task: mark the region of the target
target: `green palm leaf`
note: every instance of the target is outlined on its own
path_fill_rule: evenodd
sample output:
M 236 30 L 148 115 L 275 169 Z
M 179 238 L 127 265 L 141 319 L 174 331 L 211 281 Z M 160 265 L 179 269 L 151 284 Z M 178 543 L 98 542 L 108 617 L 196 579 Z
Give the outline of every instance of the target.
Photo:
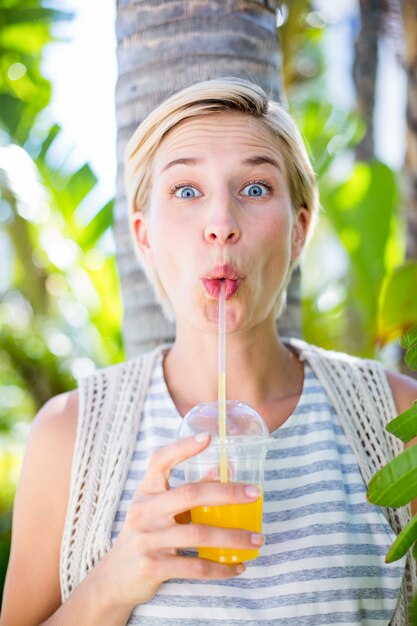
M 400 344 L 406 351 L 405 360 L 410 369 L 417 369 L 417 326 L 414 326 L 404 333 L 400 340 Z
M 403 557 L 417 539 L 417 514 L 410 521 L 402 530 L 397 537 L 388 552 L 385 560 L 388 564 Z
M 390 422 L 386 427 L 387 431 L 395 436 L 405 443 L 407 443 L 417 436 L 417 401 L 414 401 L 411 407 Z
M 406 351 L 410 348 L 415 344 L 417 344 L 417 326 L 414 326 L 403 334 L 400 340 L 400 344 Z
M 381 506 L 396 507 L 406 505 L 413 499 L 417 497 L 417 445 L 410 447 L 393 459 L 373 476 L 369 482 L 367 496 L 368 501 L 374 504 Z
M 405 356 L 405 360 L 410 369 L 417 369 L 417 344 L 416 342 L 413 346 L 408 349 Z
M 378 317 L 378 340 L 382 345 L 398 337 L 415 325 L 417 317 L 417 300 L 415 297 L 415 286 L 417 283 L 417 261 L 406 261 L 404 264 L 396 268 L 384 278 L 380 294 Z
M 99 210 L 89 223 L 89 224 L 84 227 L 77 238 L 78 243 L 84 252 L 86 251 L 96 244 L 98 240 L 111 225 L 113 221 L 113 201 L 109 201 L 106 205 Z

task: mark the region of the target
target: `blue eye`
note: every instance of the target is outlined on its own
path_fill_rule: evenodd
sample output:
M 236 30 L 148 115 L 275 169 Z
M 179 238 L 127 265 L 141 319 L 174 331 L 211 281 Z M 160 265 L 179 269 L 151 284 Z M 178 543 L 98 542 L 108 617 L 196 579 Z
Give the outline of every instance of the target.
M 180 186 L 175 189 L 175 196 L 179 198 L 188 199 L 198 197 L 202 195 L 196 188 L 190 185 L 182 185 L 184 186 Z
M 245 187 L 242 191 L 243 195 L 255 198 L 264 196 L 271 190 L 267 185 L 259 183 L 251 183 Z

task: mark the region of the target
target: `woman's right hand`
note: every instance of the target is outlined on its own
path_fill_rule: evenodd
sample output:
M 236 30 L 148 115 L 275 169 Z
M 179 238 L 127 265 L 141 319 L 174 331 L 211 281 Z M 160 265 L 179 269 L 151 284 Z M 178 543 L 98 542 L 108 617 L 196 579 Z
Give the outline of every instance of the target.
M 204 525 L 179 523 L 179 519 L 193 507 L 205 505 L 218 505 L 253 502 L 260 497 L 259 490 L 253 486 L 229 483 L 209 482 L 189 483 L 174 489 L 169 488 L 169 479 L 172 468 L 207 447 L 210 439 L 208 434 L 179 440 L 156 450 L 152 454 L 147 471 L 134 496 L 121 531 L 113 546 L 98 565 L 96 573 L 104 577 L 106 592 L 111 595 L 113 605 L 134 607 L 151 599 L 164 581 L 172 578 L 213 579 L 229 579 L 245 571 L 244 564 L 223 564 L 199 558 L 178 555 L 178 550 L 200 546 L 218 546 L 245 549 L 259 548 L 263 541 L 262 536 L 246 530 L 221 528 Z

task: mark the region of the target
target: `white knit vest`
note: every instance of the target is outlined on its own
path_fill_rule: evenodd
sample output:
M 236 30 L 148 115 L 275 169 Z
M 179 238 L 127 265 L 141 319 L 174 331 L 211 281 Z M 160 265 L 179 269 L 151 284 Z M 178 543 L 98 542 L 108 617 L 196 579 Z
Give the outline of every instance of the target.
M 79 414 L 66 521 L 62 540 L 60 569 L 62 601 L 66 600 L 82 580 L 111 547 L 111 528 L 126 478 L 140 424 L 141 413 L 155 358 L 167 346 L 161 346 L 153 351 L 121 364 L 100 370 L 79 382 Z M 383 427 L 398 414 L 384 369 L 379 363 L 321 349 L 298 340 L 286 340 L 298 354 L 300 359 L 308 362 L 323 386 L 337 413 L 356 458 L 365 483 L 388 461 L 404 449 L 401 441 L 387 433 Z M 416 583 L 416 569 L 414 560 L 409 555 L 397 609 L 390 626 L 405 626 L 409 624 L 408 610 Z M 394 531 L 398 534 L 411 517 L 409 506 L 398 509 L 386 509 L 385 513 Z

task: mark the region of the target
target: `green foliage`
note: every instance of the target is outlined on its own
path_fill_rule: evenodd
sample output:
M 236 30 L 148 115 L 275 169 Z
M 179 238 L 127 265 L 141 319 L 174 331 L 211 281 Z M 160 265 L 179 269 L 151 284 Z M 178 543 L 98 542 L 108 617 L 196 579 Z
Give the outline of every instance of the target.
M 0 511 L 8 510 L 7 509 L 14 494 L 14 487 L 19 470 L 20 464 L 20 455 L 16 449 L 4 450 L 5 447 L 1 438 L 0 440 L 0 449 L 2 452 L 0 459 L 0 484 L 2 485 L 2 489 L 0 493 Z M 3 530 L 1 526 L 1 520 L 0 523 L 0 531 Z
M 381 322 L 390 305 L 409 313 L 413 308 L 405 305 L 413 295 L 412 283 L 417 284 L 415 276 L 409 278 L 408 285 L 399 285 L 397 297 L 387 300 L 384 295 L 391 276 L 403 262 L 405 249 L 402 221 L 397 208 L 401 200 L 397 174 L 385 164 L 375 160 L 368 163 L 353 161 L 353 151 L 363 135 L 365 130 L 361 121 L 354 113 L 324 101 L 322 92 L 315 99 L 300 89 L 292 89 L 290 101 L 293 114 L 310 149 L 319 185 L 322 210 L 318 232 L 310 247 L 312 252 L 304 267 L 306 277 L 303 298 L 303 332 L 306 339 L 327 348 L 340 350 L 363 356 L 377 357 L 382 343 Z M 313 270 L 332 238 L 332 248 L 339 248 L 338 254 L 345 268 L 323 283 L 323 275 L 328 276 L 328 268 L 331 252 L 327 253 L 324 270 Z M 405 331 L 403 326 L 396 336 Z M 335 239 L 342 245 L 337 246 Z
M 294 114 L 311 151 L 319 185 L 322 209 L 321 222 L 317 235 L 317 245 L 313 239 L 311 257 L 307 251 L 307 282 L 303 298 L 303 331 L 306 339 L 327 348 L 340 350 L 364 356 L 376 357 L 378 348 L 378 315 L 381 289 L 389 273 L 402 261 L 404 253 L 397 207 L 399 200 L 397 175 L 388 167 L 379 161 L 350 163 L 350 152 L 363 135 L 363 126 L 355 115 L 324 102 L 308 99 L 301 102 L 296 100 Z M 321 283 L 324 272 L 316 269 L 317 283 L 314 287 L 314 269 L 319 258 L 328 247 L 330 238 L 339 250 L 338 255 L 344 262 L 345 270 L 327 283 Z M 325 262 L 328 267 L 330 251 Z
M 393 562 L 403 557 L 410 548 L 417 540 L 417 516 L 414 516 L 399 534 L 392 545 L 386 556 L 386 562 L 389 563 Z
M 3 194 L 12 209 L 6 227 L 14 252 L 14 273 L 13 284 L 3 297 L 0 306 L 0 346 L 39 406 L 51 395 L 74 386 L 72 368 L 77 357 L 93 358 L 99 366 L 122 359 L 120 328 L 121 307 L 114 256 L 105 252 L 100 242 L 112 222 L 112 202 L 108 203 L 86 222 L 81 220 L 77 210 L 80 203 L 96 185 L 96 177 L 87 164 L 70 174 L 51 169 L 47 162 L 47 152 L 43 145 L 39 156 L 35 160 L 37 175 L 32 182 L 34 189 L 43 190 L 45 197 L 33 207 L 22 201 L 17 189 L 3 184 Z M 51 132 L 45 140 L 50 146 Z M 39 365 L 44 375 L 39 376 Z
M 121 303 L 115 260 L 108 236 L 112 221 L 113 201 L 102 207 L 92 207 L 88 197 L 98 182 L 88 163 L 72 172 L 53 162 L 50 150 L 60 133 L 59 125 L 53 124 L 43 137 L 37 125 L 38 115 L 50 101 L 51 85 L 42 74 L 42 57 L 45 45 L 53 40 L 52 28 L 55 21 L 70 19 L 70 14 L 43 6 L 42 0 L 3 0 L 0 10 L 0 241 L 3 286 L 0 298 L 0 375 L 2 391 L 0 398 L 0 599 L 10 549 L 11 509 L 17 477 L 21 461 L 24 436 L 37 409 L 52 396 L 75 387 L 75 377 L 89 372 L 96 366 L 104 366 L 123 359 L 121 332 Z
M 406 350 L 407 350 L 413 347 L 417 342 L 417 326 L 414 326 L 404 333 L 400 339 L 400 345 Z M 416 365 L 416 370 L 417 368 L 417 363 Z
M 60 20 L 69 20 L 72 14 L 42 6 L 42 0 L 4 0 L 0 9 L 0 127 L 15 141 L 21 145 L 26 141 L 37 116 L 49 102 L 51 93 L 50 82 L 43 77 L 41 69 L 42 55 L 45 45 L 53 40 L 52 31 L 52 24 Z
M 0 511 L 0 590 L 3 589 L 7 566 L 10 552 L 11 532 L 12 515 L 10 510 L 5 511 Z
M 411 408 L 402 413 L 387 425 L 386 430 L 398 438 L 404 443 L 408 443 L 417 436 L 417 400 L 412 404 Z
M 299 113 L 297 121 L 310 147 L 318 178 L 322 208 L 320 239 L 310 258 L 317 264 L 320 248 L 326 247 L 334 232 L 343 246 L 346 268 L 343 275 L 315 289 L 308 284 L 303 301 L 303 332 L 307 340 L 331 349 L 336 349 L 364 356 L 376 357 L 380 346 L 409 329 L 402 341 L 408 365 L 417 369 L 417 327 L 410 329 L 417 319 L 415 292 L 417 281 L 415 263 L 402 264 L 404 257 L 404 247 L 397 207 L 399 200 L 397 175 L 381 162 L 357 163 L 348 168 L 338 165 L 358 141 L 364 131 L 360 121 L 353 116 L 320 101 L 306 100 L 301 107 L 299 100 L 294 104 Z M 417 496 L 417 446 L 405 451 L 379 472 L 369 484 L 368 499 L 373 503 L 386 506 L 403 506 Z M 397 538 L 386 557 L 389 562 L 399 559 L 413 546 L 417 555 L 417 516 L 409 522 Z M 387 429 L 407 443 L 417 435 L 417 408 L 415 405 L 394 420 Z M 417 625 L 417 599 L 413 608 Z
M 374 475 L 369 483 L 367 497 L 370 502 L 382 506 L 396 507 L 406 505 L 417 497 L 417 445 L 413 445 L 389 462 L 378 472 Z M 417 560 L 417 515 L 415 515 L 402 530 L 396 538 L 386 556 L 387 564 L 403 557 L 412 546 L 412 557 Z M 417 407 L 414 403 L 411 408 L 396 418 L 388 425 L 387 430 L 405 442 L 409 442 L 416 435 L 417 429 L 416 419 L 417 415 Z M 417 625 L 417 595 L 416 595 L 411 609 L 412 623 Z
M 409 261 L 396 268 L 385 276 L 380 296 L 378 318 L 378 341 L 382 344 L 397 338 L 403 332 L 399 345 L 406 351 L 405 360 L 411 369 L 417 369 L 417 308 L 415 302 L 415 286 L 417 282 L 417 262 Z M 414 444 L 384 466 L 371 480 L 368 486 L 368 500 L 375 504 L 393 507 L 407 505 L 417 497 L 417 445 Z M 386 557 L 388 563 L 402 558 L 411 547 L 413 558 L 417 560 L 417 515 L 415 515 L 395 539 Z M 417 436 L 417 399 L 411 407 L 392 420 L 385 429 L 406 444 L 412 442 Z M 412 623 L 417 625 L 417 595 L 412 606 Z
M 398 507 L 408 504 L 412 499 L 417 498 L 417 446 L 411 446 L 405 450 L 387 464 L 373 476 L 368 485 L 368 497 L 369 501 L 376 505 L 390 507 Z
M 410 369 L 417 370 L 417 326 L 414 326 L 405 333 L 402 337 L 400 341 L 401 346 L 406 350 L 405 361 Z
M 16 147 L 0 148 L 0 184 L 3 211 L 8 207 L 3 224 L 3 240 L 9 245 L 10 283 L 0 298 L 0 375 L 2 382 L 2 393 L 0 397 L 0 432 L 14 432 L 16 425 L 29 421 L 37 410 L 51 397 L 75 387 L 75 377 L 91 370 L 95 366 L 103 366 L 123 359 L 121 332 L 121 304 L 115 259 L 103 244 L 112 220 L 113 203 L 109 202 L 88 219 L 82 219 L 78 207 L 96 185 L 96 178 L 88 164 L 71 173 L 50 168 L 47 158 L 49 149 L 60 131 L 55 125 L 47 135 L 37 157 L 32 161 L 27 152 Z M 15 177 L 13 169 L 23 174 L 22 183 Z M 5 158 L 1 159 L 1 151 L 8 151 Z
M 359 348 L 362 354 L 373 356 L 376 334 L 375 321 L 377 314 L 378 297 L 381 285 L 386 269 L 385 255 L 391 232 L 391 225 L 397 201 L 395 174 L 383 163 L 355 163 L 350 178 L 327 195 L 327 212 L 347 252 L 350 263 L 350 273 L 347 285 L 347 302 L 346 315 L 349 319 L 349 326 L 358 329 L 356 343 L 352 341 L 351 349 L 356 352 Z M 352 326 L 352 321 L 358 322 Z
M 5 441 L 0 435 L 0 483 L 1 487 L 0 492 L 0 593 L 3 587 L 10 549 L 12 515 L 11 510 L 11 504 L 13 500 L 17 475 L 19 471 L 21 459 L 21 453 L 15 448 L 7 446 Z
M 283 4 L 282 8 L 285 19 L 278 31 L 282 56 L 282 76 L 284 84 L 284 93 L 292 93 L 302 87 L 303 91 L 316 89 L 323 73 L 324 61 L 321 46 L 322 37 L 325 24 L 319 17 L 319 12 L 313 11 L 311 0 L 294 0 Z
M 397 338 L 415 324 L 417 317 L 417 299 L 415 295 L 415 291 L 417 283 L 417 261 L 408 261 L 387 274 L 384 279 L 381 289 L 378 316 L 378 340 L 382 345 Z M 411 344 L 407 349 L 412 350 Z

